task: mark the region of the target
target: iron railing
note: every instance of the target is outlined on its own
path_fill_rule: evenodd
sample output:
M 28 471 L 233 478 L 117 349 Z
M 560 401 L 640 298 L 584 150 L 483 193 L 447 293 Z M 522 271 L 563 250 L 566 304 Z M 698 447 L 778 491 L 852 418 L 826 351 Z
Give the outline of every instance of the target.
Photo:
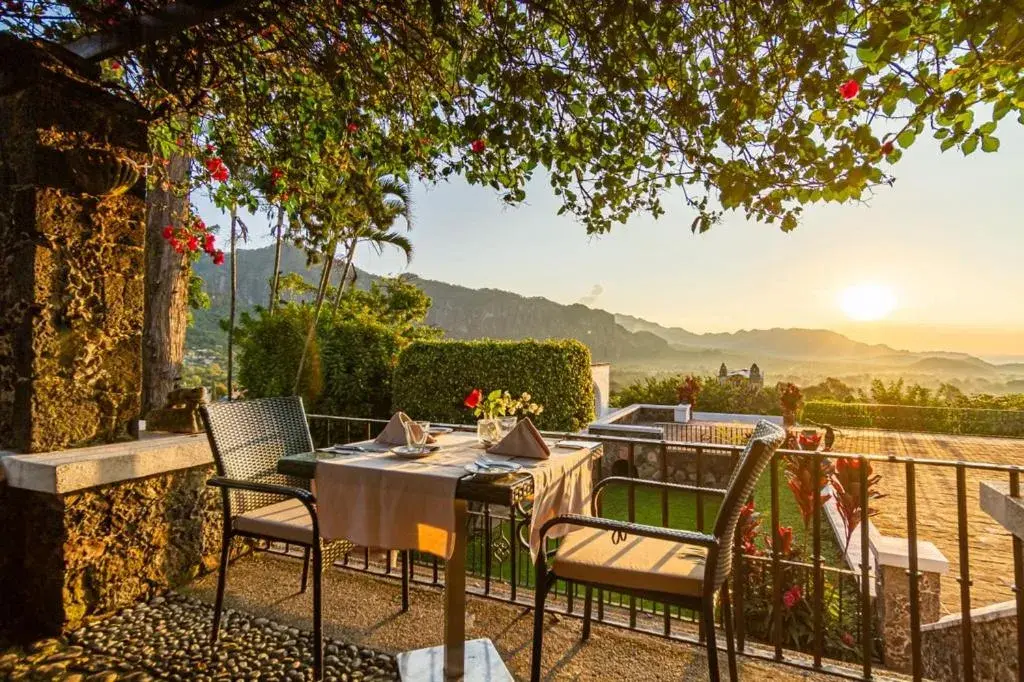
M 910 649 L 909 673 L 914 680 L 924 679 L 927 662 L 922 658 L 921 573 L 918 552 L 917 471 L 936 468 L 954 473 L 956 498 L 959 604 L 962 613 L 960 671 L 949 671 L 949 679 L 975 680 L 968 508 L 967 473 L 1008 478 L 1011 494 L 1019 495 L 1021 466 L 835 452 L 828 453 L 779 450 L 771 462 L 767 476 L 771 542 L 746 553 L 737 538 L 733 575 L 739 651 L 747 655 L 858 680 L 871 680 L 882 665 L 882 644 L 874 616 L 872 585 L 877 577 L 869 549 L 870 506 L 868 479 L 869 464 L 901 467 L 904 474 L 909 589 Z M 853 567 L 826 554 L 827 545 L 836 544 L 822 522 L 824 510 L 816 495 L 809 530 L 810 555 L 795 560 L 782 554 L 783 464 L 789 457 L 813 457 L 815 471 L 820 471 L 826 459 L 856 462 L 859 473 L 859 535 L 861 551 Z M 470 511 L 474 531 L 467 553 L 468 592 L 525 606 L 532 606 L 533 569 L 517 539 L 528 523 L 528 510 L 498 509 L 482 504 Z M 595 613 L 597 621 L 692 643 L 700 642 L 694 613 L 625 596 L 598 592 Z M 618 448 L 629 465 L 627 475 L 636 476 L 638 449 L 649 458 L 652 446 L 662 478 L 669 471 L 668 457 L 685 452 L 694 458 L 698 481 L 709 457 L 737 459 L 742 446 L 660 440 L 656 441 L 604 435 L 545 433 L 549 436 L 593 439 L 608 448 Z M 317 415 L 308 415 L 317 446 L 372 438 L 387 423 L 383 420 Z M 625 518 L 630 521 L 672 523 L 672 500 L 666 491 L 642 499 L 633 485 L 626 485 Z M 801 595 L 810 605 L 806 636 L 795 637 L 792 611 L 785 606 L 786 582 L 801 586 Z M 413 574 L 415 582 L 438 586 L 443 585 L 443 562 L 433 556 L 415 555 Z M 1014 537 L 1012 554 L 1017 623 L 1024 621 L 1024 568 L 1024 545 Z M 550 610 L 582 616 L 581 592 L 563 582 L 554 590 Z M 374 564 L 367 550 L 344 559 L 342 566 L 399 577 L 389 561 Z M 715 519 L 700 491 L 694 494 L 693 521 L 696 530 L 705 530 Z M 1017 646 L 1018 670 L 1024 670 L 1024 628 L 1019 628 Z M 596 464 L 596 478 L 605 476 L 607 454 Z M 838 629 L 850 637 L 840 636 L 842 648 L 834 645 Z M 445 425 L 465 430 L 465 425 Z M 898 492 L 887 488 L 890 497 Z

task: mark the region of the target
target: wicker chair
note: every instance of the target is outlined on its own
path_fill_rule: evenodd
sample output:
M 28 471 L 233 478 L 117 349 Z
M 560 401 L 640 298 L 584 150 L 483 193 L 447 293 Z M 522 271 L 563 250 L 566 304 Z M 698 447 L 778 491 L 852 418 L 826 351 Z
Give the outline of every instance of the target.
M 545 523 L 541 531 L 541 547 L 546 547 L 546 535 L 553 527 L 564 524 L 580 527 L 564 538 L 548 564 L 548 554 L 542 550 L 537 557 L 533 648 L 531 680 L 540 680 L 544 606 L 547 593 L 559 578 L 583 585 L 585 589 L 583 640 L 589 638 L 593 588 L 604 589 L 694 610 L 700 613 L 707 649 L 709 678 L 717 682 L 719 675 L 714 617 L 715 596 L 720 593 L 726 635 L 730 679 L 737 677 L 731 606 L 728 584 L 732 560 L 732 544 L 742 506 L 751 495 L 755 484 L 776 450 L 784 442 L 785 430 L 763 419 L 756 427 L 734 470 L 727 488 L 719 489 L 616 477 L 605 478 L 595 487 L 593 498 L 593 516 L 571 515 L 557 517 Z M 723 497 L 712 534 L 651 526 L 596 517 L 597 504 L 604 487 L 612 483 L 627 484 L 664 490 L 713 494 Z
M 218 473 L 207 484 L 221 489 L 223 505 L 223 538 L 211 641 L 216 642 L 218 638 L 231 542 L 237 536 L 304 547 L 305 553 L 300 590 L 305 593 L 311 558 L 313 567 L 314 674 L 318 681 L 322 676 L 321 574 L 324 562 L 331 564 L 353 548 L 352 543 L 345 541 L 326 542 L 320 537 L 316 501 L 307 480 L 277 474 L 277 462 L 283 456 L 313 451 L 314 447 L 300 396 L 214 403 L 204 406 L 200 410 Z M 409 557 L 407 552 L 402 552 L 402 610 L 408 610 Z

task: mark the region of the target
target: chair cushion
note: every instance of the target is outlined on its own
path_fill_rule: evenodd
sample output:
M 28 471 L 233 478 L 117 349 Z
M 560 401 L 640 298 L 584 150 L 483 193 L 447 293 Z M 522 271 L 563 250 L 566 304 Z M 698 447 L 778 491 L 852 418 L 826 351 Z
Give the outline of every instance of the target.
M 698 597 L 702 594 L 706 556 L 706 548 L 630 534 L 616 544 L 613 540 L 613 531 L 585 528 L 570 533 L 563 540 L 551 566 L 557 577 L 641 591 L 652 591 Z
M 296 499 L 287 500 L 249 511 L 234 518 L 234 526 L 236 530 L 289 542 L 299 543 L 309 545 L 313 544 L 312 518 L 302 502 Z

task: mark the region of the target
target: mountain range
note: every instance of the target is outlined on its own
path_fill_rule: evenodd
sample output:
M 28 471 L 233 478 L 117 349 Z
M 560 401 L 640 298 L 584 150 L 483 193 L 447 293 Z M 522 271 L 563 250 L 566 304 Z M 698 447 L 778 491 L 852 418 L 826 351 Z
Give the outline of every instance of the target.
M 912 352 L 878 344 L 860 343 L 834 331 L 815 329 L 760 329 L 723 333 L 696 333 L 677 327 L 667 327 L 633 316 L 613 313 L 579 304 L 565 305 L 540 297 L 527 297 L 496 289 L 475 289 L 414 276 L 409 276 L 433 301 L 426 321 L 443 329 L 449 338 L 492 338 L 507 339 L 569 337 L 579 339 L 590 348 L 595 362 L 610 362 L 622 374 L 647 374 L 666 371 L 714 372 L 722 362 L 737 369 L 755 363 L 777 378 L 815 380 L 827 375 L 848 377 L 890 375 L 933 377 L 942 380 L 997 382 L 1024 379 L 1024 365 L 996 365 L 962 352 Z M 212 302 L 210 310 L 195 312 L 195 323 L 188 336 L 189 349 L 221 349 L 225 341 L 218 322 L 227 317 L 229 284 L 228 264 L 218 267 L 204 259 L 195 265 L 196 274 L 203 278 Z M 267 304 L 268 284 L 273 268 L 273 246 L 239 251 L 238 286 L 240 311 Z M 298 272 L 309 282 L 317 281 L 319 266 L 308 267 L 304 252 L 288 246 L 282 256 L 282 272 Z M 367 287 L 379 277 L 357 270 L 357 286 Z

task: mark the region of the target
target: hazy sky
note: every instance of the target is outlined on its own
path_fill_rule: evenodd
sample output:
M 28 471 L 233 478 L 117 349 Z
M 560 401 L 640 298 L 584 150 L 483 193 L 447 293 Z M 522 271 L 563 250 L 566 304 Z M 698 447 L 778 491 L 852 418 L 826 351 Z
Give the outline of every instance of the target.
M 806 209 L 800 226 L 792 234 L 733 215 L 704 235 L 690 234 L 691 213 L 677 196 L 667 197 L 667 214 L 658 220 L 643 214 L 603 236 L 590 236 L 572 218 L 555 216 L 559 205 L 542 176 L 530 185 L 525 205 L 505 209 L 491 189 L 471 187 L 459 180 L 432 187 L 414 186 L 414 259 L 410 267 L 394 252 L 379 256 L 366 247 L 356 258 L 358 267 L 380 274 L 408 272 L 473 288 L 492 287 L 567 303 L 577 302 L 699 332 L 775 327 L 832 328 L 864 341 L 884 342 L 901 348 L 962 350 L 988 356 L 1024 356 L 1024 129 L 1008 116 L 997 134 L 1002 143 L 999 153 L 963 156 L 958 150 L 940 154 L 937 142 L 922 139 L 895 167 L 896 186 L 878 189 L 867 205 L 817 205 Z M 840 309 L 839 298 L 845 288 L 865 282 L 885 287 L 895 295 L 896 306 L 883 322 L 854 322 Z M 253 247 L 269 243 L 269 229 L 255 219 Z M 201 201 L 200 210 L 207 222 L 227 222 Z

